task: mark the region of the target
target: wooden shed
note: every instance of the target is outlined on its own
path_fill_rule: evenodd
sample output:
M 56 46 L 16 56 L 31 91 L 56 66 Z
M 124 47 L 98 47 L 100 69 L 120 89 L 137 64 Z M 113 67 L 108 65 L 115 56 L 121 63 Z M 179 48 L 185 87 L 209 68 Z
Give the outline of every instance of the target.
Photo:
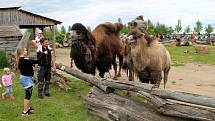
M 22 34 L 17 26 L 13 25 L 15 26 L 0 26 L 0 49 L 1 51 L 5 51 L 10 53 L 15 51 L 18 44 L 22 37 Z
M 17 30 L 15 33 L 16 28 L 21 29 L 27 29 L 32 28 L 34 32 L 36 28 L 39 28 L 43 30 L 43 28 L 48 27 L 52 30 L 52 43 L 55 43 L 55 26 L 62 23 L 62 22 L 46 17 L 24 10 L 21 9 L 21 7 L 8 7 L 6 8 L 0 8 L 0 29 L 2 34 L 0 34 L 0 39 L 0 43 L 4 43 L 2 41 L 9 41 L 9 39 L 5 39 L 4 35 L 5 36 L 9 36 L 15 40 L 15 37 L 17 40 L 15 41 L 20 41 L 21 39 L 20 40 L 21 35 L 19 30 L 19 33 Z M 51 44 L 53 45 L 53 48 L 55 48 L 55 44 Z M 1 50 L 3 48 L 3 44 L 2 46 L 0 46 Z M 16 34 L 20 36 L 15 36 Z M 10 42 L 7 43 L 10 44 Z M 14 44 L 13 46 L 15 46 Z M 9 27 L 6 27 L 7 26 Z M 6 28 L 8 29 L 5 29 Z M 17 44 L 18 46 L 18 43 Z

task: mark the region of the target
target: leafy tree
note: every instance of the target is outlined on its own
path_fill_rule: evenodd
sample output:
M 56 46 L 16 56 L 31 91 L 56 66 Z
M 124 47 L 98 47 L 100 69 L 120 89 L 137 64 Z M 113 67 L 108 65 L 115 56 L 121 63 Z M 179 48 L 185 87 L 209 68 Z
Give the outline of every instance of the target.
M 194 28 L 194 32 L 198 33 L 199 35 L 201 31 L 203 27 L 202 28 L 202 24 L 199 20 L 196 22 L 196 26 Z
M 154 31 L 155 31 L 155 34 L 159 34 L 164 35 L 168 34 L 168 27 L 164 24 L 157 23 Z
M 66 30 L 64 26 L 61 27 L 61 32 L 62 34 L 66 34 Z
M 153 24 L 149 19 L 147 23 L 147 28 L 146 32 L 150 35 L 155 35 L 155 28 Z
M 87 29 L 90 33 L 91 31 L 91 27 L 89 26 L 87 26 Z
M 174 31 L 172 27 L 168 27 L 167 30 L 167 34 L 171 35 Z
M 34 36 L 33 29 L 27 29 L 27 32 L 31 33 L 30 34 L 29 40 L 33 40 L 34 38 Z
M 61 43 L 59 44 L 63 44 L 63 39 L 64 41 L 65 34 L 62 33 L 58 31 L 56 34 L 56 42 Z
M 120 18 L 118 18 L 118 22 L 121 23 L 122 23 L 122 19 Z
M 70 25 L 68 28 L 68 30 L 69 32 L 72 28 Z
M 205 30 L 207 33 L 208 34 L 212 33 L 214 29 L 211 24 L 207 24 L 209 25 L 205 28 Z
M 52 33 L 49 27 L 45 27 L 47 28 L 44 28 L 43 34 L 45 38 L 50 39 L 48 40 L 52 40 Z
M 181 20 L 178 20 L 178 22 L 175 28 L 175 30 L 179 35 L 179 33 L 182 29 L 181 22 Z
M 121 33 L 128 34 L 129 32 L 129 27 L 125 25 L 123 25 L 123 27 L 121 31 Z
M 186 27 L 184 31 L 186 33 L 190 33 L 191 31 L 190 25 L 186 26 Z

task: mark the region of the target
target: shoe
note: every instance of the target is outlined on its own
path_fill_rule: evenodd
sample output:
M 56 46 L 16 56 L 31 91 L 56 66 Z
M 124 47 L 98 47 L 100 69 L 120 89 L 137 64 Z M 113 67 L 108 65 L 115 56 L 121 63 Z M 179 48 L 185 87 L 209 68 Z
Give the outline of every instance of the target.
M 14 100 L 14 96 L 10 96 L 10 100 Z
M 29 114 L 33 114 L 34 110 L 31 106 L 28 111 Z
M 6 95 L 2 95 L 2 99 L 5 100 L 6 99 Z
M 42 94 L 38 94 L 38 98 L 43 99 L 44 98 Z
M 50 95 L 50 93 L 45 93 L 45 96 L 49 97 Z
M 29 116 L 28 110 L 26 113 L 22 112 L 21 115 L 24 116 Z

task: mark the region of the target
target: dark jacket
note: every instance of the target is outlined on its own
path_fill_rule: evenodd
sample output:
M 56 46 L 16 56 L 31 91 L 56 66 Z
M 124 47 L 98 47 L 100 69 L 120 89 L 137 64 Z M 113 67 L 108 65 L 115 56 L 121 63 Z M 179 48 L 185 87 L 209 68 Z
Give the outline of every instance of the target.
M 42 47 L 42 53 L 41 51 L 37 52 L 37 58 L 41 58 L 40 59 L 38 63 L 39 66 L 44 66 L 51 67 L 51 50 L 47 49 L 49 48 Z M 46 51 L 48 51 L 48 54 L 43 53 Z
M 19 59 L 19 63 L 18 67 L 20 71 L 21 75 L 28 76 L 33 76 L 33 74 L 34 76 L 33 65 L 38 63 L 38 60 L 33 60 L 26 57 L 20 57 Z

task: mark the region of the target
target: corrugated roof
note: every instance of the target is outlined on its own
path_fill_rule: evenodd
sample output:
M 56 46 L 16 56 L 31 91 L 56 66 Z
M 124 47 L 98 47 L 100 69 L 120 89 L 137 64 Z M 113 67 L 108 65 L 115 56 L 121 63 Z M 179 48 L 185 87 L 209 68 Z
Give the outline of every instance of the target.
M 22 34 L 18 27 L 16 26 L 0 26 L 0 38 L 5 37 L 15 37 L 22 36 Z

